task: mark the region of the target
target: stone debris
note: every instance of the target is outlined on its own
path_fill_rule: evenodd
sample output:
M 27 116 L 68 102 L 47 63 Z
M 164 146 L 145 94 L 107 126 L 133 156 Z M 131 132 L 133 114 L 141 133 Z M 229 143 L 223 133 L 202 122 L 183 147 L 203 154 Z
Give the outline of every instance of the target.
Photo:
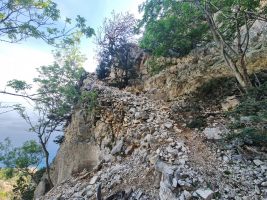
M 118 141 L 117 143 L 113 148 L 111 152 L 112 156 L 113 155 L 120 152 L 122 148 L 123 144 L 123 140 Z
M 208 189 L 199 189 L 196 191 L 196 195 L 197 193 L 202 199 L 207 200 L 211 200 L 213 197 L 214 192 L 212 190 Z
M 217 140 L 222 139 L 222 135 L 221 137 L 222 131 L 217 127 L 213 128 L 205 128 L 203 132 L 203 134 L 208 138 L 206 139 Z
M 94 85 L 89 88 L 98 91 L 99 95 L 97 118 L 90 132 L 86 132 L 87 138 L 84 142 L 98 146 L 99 150 L 99 166 L 93 170 L 89 170 L 87 175 L 76 174 L 59 183 L 43 197 L 36 198 L 44 200 L 95 199 L 101 183 L 101 194 L 103 199 L 108 200 L 116 199 L 143 200 L 178 200 L 203 199 L 207 200 L 216 199 L 267 199 L 267 160 L 254 158 L 254 160 L 244 160 L 232 145 L 221 148 L 211 146 L 216 162 L 216 169 L 207 157 L 204 163 L 197 164 L 191 159 L 192 151 L 189 143 L 180 136 L 186 129 L 171 119 L 169 107 L 162 101 L 150 100 L 144 95 L 136 96 L 128 92 L 107 86 L 96 80 Z M 215 127 L 205 129 L 204 133 L 208 139 L 220 139 L 220 130 Z M 75 136 L 66 134 L 66 141 L 71 141 L 80 136 L 78 132 Z M 76 134 L 75 129 L 71 134 Z M 205 172 L 211 167 L 211 171 Z M 83 120 L 82 116 L 79 120 Z

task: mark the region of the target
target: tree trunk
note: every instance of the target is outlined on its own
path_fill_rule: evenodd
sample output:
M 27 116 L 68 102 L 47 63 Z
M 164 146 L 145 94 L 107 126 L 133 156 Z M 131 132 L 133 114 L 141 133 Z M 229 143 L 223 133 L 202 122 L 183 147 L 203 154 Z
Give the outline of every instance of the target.
M 200 3 L 200 0 L 195 0 L 195 5 L 201 10 L 202 10 L 210 27 L 214 40 L 217 45 L 221 50 L 221 54 L 222 54 L 226 63 L 233 73 L 241 87 L 247 92 L 248 89 L 252 87 L 252 84 L 249 78 L 247 71 L 245 60 L 244 60 L 247 47 L 243 50 L 242 50 L 240 30 L 238 28 L 238 48 L 239 52 L 237 52 L 228 44 L 226 42 L 223 36 L 220 32 L 211 12 L 210 13 L 209 8 L 206 4 L 203 8 Z M 247 43 L 248 45 L 249 39 L 249 35 L 247 35 Z M 237 61 L 236 62 L 235 57 L 238 57 Z M 246 30 L 249 31 L 249 29 Z M 233 54 L 235 55 L 230 55 Z
M 247 72 L 246 65 L 243 58 L 240 58 L 238 62 L 234 62 L 232 58 L 223 50 L 222 53 L 225 61 L 233 73 L 241 87 L 246 91 L 253 86 L 250 80 L 249 76 Z
M 46 170 L 48 180 L 49 186 L 50 187 L 49 190 L 54 186 L 52 181 L 51 178 L 50 173 L 49 158 L 49 152 L 48 152 L 45 144 L 42 139 L 42 138 L 39 137 L 40 142 L 44 153 L 45 154 L 45 158 Z

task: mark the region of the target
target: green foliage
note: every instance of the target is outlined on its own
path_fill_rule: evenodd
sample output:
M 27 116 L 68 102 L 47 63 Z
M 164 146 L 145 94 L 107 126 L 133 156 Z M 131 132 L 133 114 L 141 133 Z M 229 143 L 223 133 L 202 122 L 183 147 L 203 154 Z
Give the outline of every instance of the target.
M 3 168 L 1 169 L 0 170 L 0 180 L 7 180 L 12 178 L 13 176 L 14 178 L 15 173 L 13 168 Z
M 3 199 L 7 199 L 9 195 L 9 193 L 4 191 L 0 191 L 0 198 Z
M 36 185 L 32 184 L 30 178 L 26 176 L 19 176 L 17 180 L 15 185 L 13 185 L 13 200 L 17 200 L 20 199 L 25 200 L 29 200 L 33 199 L 34 195 L 34 191 L 36 187 Z
M 67 18 L 63 27 L 60 27 L 60 12 L 58 8 L 57 9 L 57 4 L 50 0 L 1 0 L 0 5 L 0 41 L 12 42 L 18 42 L 22 40 L 26 39 L 30 37 L 43 39 L 45 41 L 50 44 L 54 44 L 56 39 L 60 38 L 64 38 L 65 41 L 70 40 L 73 33 L 78 31 L 83 33 L 85 36 L 89 37 L 94 34 L 94 30 L 91 28 L 86 26 L 86 20 L 80 16 L 77 16 L 76 20 L 76 24 L 71 27 L 66 26 L 71 24 L 71 20 Z
M 21 147 L 15 147 L 17 148 L 12 147 L 11 142 L 7 137 L 4 141 L 4 142 L 0 143 L 0 162 L 6 166 L 4 167 L 10 168 L 14 168 L 22 170 L 28 171 L 28 168 L 31 167 L 38 166 L 38 165 L 41 161 L 43 157 L 42 150 L 41 146 L 35 141 L 31 140 L 30 141 L 26 141 Z
M 156 60 L 156 58 L 151 58 L 153 59 L 150 59 L 147 63 L 148 72 L 152 75 L 158 74 L 158 73 L 167 67 L 168 66 L 164 63 L 163 65 L 159 64 Z
M 27 84 L 25 81 L 17 80 L 10 80 L 12 81 L 8 81 L 7 85 L 8 87 L 12 87 L 16 92 L 23 90 L 26 90 L 31 89 L 31 85 Z
M 241 100 L 240 105 L 233 111 L 228 114 L 234 118 L 234 123 L 231 124 L 230 128 L 235 132 L 231 137 L 239 137 L 246 140 L 251 140 L 254 144 L 259 145 L 267 145 L 267 82 L 258 87 L 250 90 L 248 92 Z
M 214 102 L 218 102 L 224 99 L 225 99 L 225 97 L 234 95 L 240 93 L 237 87 L 237 83 L 234 77 L 217 77 L 219 78 L 214 78 L 206 82 L 198 88 L 196 94 L 194 95 L 198 98 L 203 100 L 204 101 L 209 102 L 213 101 Z
M 141 47 L 147 49 L 151 51 L 153 55 L 160 56 L 182 56 L 186 54 L 204 40 L 206 41 L 210 39 L 208 35 L 208 26 L 204 19 L 203 15 L 197 8 L 193 6 L 189 3 L 179 2 L 171 0 L 166 0 L 159 2 L 156 0 L 146 0 L 140 7 L 140 11 L 144 11 L 143 19 L 139 23 L 139 30 L 142 27 L 146 27 L 142 38 L 140 42 Z
M 132 14 L 126 13 L 125 14 L 112 12 L 111 18 L 105 19 L 96 36 L 96 43 L 99 49 L 97 53 L 98 61 L 99 63 L 96 72 L 99 79 L 103 79 L 109 76 L 112 68 L 116 79 L 115 83 L 118 87 L 122 88 L 128 85 L 129 79 L 134 77 L 136 74 L 134 68 L 135 58 L 131 51 L 137 46 L 133 44 L 134 28 L 136 21 Z
M 192 119 L 188 124 L 187 122 L 187 127 L 190 128 L 194 128 L 201 129 L 207 126 L 206 117 L 202 116 L 196 116 L 196 117 Z
M 1 169 L 1 177 L 8 179 L 15 177 L 17 182 L 13 186 L 13 195 L 14 195 L 13 199 L 33 199 L 33 194 L 37 184 L 40 180 L 40 172 L 36 173 L 31 169 L 37 168 L 43 158 L 43 154 L 41 146 L 36 142 L 32 140 L 31 141 L 27 141 L 20 147 L 15 147 L 17 148 L 12 147 L 10 140 L 8 138 L 3 141 L 5 142 L 0 143 L 0 162 L 7 168 Z
M 92 112 L 95 108 L 97 105 L 98 92 L 96 91 L 83 91 L 81 97 L 80 101 L 83 106 L 83 108 L 87 109 L 88 112 Z

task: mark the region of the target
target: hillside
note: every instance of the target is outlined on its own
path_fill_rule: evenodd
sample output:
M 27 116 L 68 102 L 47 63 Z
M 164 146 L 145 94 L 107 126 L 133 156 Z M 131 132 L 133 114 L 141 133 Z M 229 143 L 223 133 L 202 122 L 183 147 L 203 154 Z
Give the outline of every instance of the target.
M 229 86 L 223 93 L 213 90 L 205 92 L 201 86 L 208 82 L 221 77 L 229 77 L 230 73 L 226 69 L 219 57 L 211 56 L 211 52 L 204 49 L 205 55 L 201 54 L 203 49 L 185 58 L 179 59 L 165 70 L 151 77 L 143 69 L 143 81 L 134 86 L 123 89 L 114 88 L 98 80 L 94 75 L 90 75 L 84 82 L 83 90 L 98 92 L 97 105 L 93 111 L 77 108 L 65 133 L 65 139 L 52 165 L 52 178 L 56 186 L 44 196 L 36 199 L 160 199 L 164 200 L 185 199 L 267 199 L 267 165 L 266 148 L 258 149 L 238 140 L 227 141 L 223 139 L 231 132 L 228 128 L 229 120 L 224 114 L 225 109 L 230 109 L 238 104 L 238 92 Z M 260 72 L 261 76 L 266 78 L 266 47 L 256 47 L 251 53 L 249 60 L 250 72 Z M 206 119 L 204 125 L 189 128 L 188 124 L 195 118 L 200 116 Z M 45 184 L 43 180 L 35 192 L 39 197 L 45 190 Z M 231 78 L 227 78 L 216 86 L 220 91 Z M 201 110 L 193 110 L 197 103 Z M 203 96 L 208 95 L 206 99 L 201 97 L 201 91 Z

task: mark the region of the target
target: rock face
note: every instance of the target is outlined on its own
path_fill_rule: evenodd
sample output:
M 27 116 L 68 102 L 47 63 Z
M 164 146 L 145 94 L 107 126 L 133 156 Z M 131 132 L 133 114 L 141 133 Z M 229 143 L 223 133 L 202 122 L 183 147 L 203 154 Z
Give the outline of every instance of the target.
M 196 90 L 200 86 L 204 83 L 214 78 L 225 76 L 232 76 L 231 70 L 226 66 L 224 61 L 217 49 L 211 45 L 204 48 L 195 50 L 189 55 L 185 57 L 181 58 L 176 58 L 174 64 L 167 63 L 164 65 L 169 65 L 169 67 L 152 77 L 144 79 L 144 86 L 143 90 L 148 94 L 150 98 L 168 100 L 174 100 L 183 95 L 188 94 Z M 267 48 L 266 39 L 262 39 L 262 34 L 260 38 L 255 38 L 256 41 L 248 53 L 246 59 L 248 63 L 248 69 L 249 73 L 251 73 L 266 68 L 267 58 L 266 59 Z M 229 99 L 228 106 L 232 103 L 232 107 L 239 103 L 234 100 Z M 161 59 L 162 65 L 167 61 Z M 225 109 L 230 109 L 231 107 L 227 108 Z M 258 24 L 257 22 L 255 26 Z M 262 44 L 259 46 L 258 44 Z

